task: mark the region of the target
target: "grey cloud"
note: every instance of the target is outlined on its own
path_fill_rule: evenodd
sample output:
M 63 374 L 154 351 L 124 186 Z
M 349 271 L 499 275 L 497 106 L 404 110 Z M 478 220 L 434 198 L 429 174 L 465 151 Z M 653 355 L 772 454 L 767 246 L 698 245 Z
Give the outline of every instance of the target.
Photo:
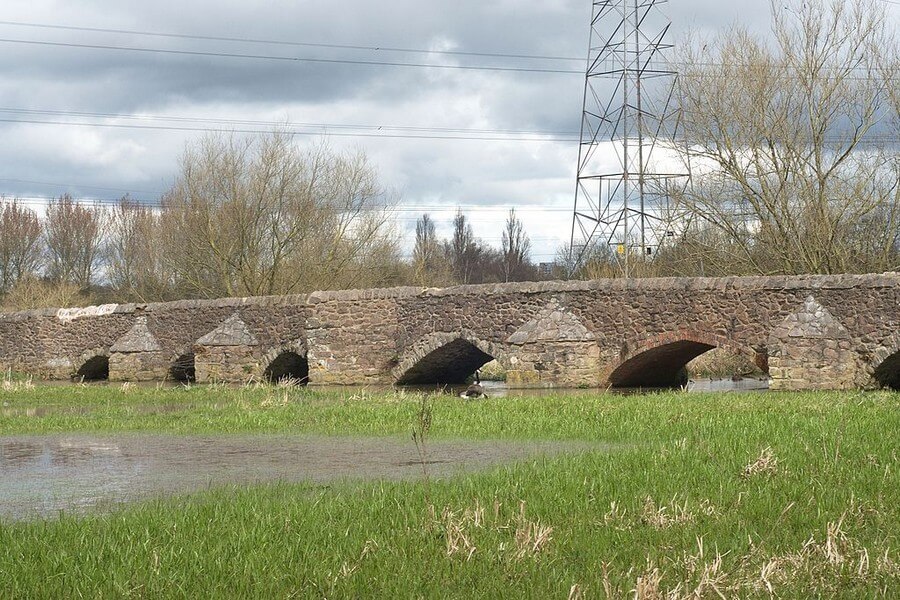
M 115 113 L 226 114 L 245 119 L 290 119 L 309 121 L 564 131 L 579 130 L 583 78 L 577 75 L 524 74 L 311 64 L 20 46 L 0 43 L 0 106 L 61 109 Z M 539 2 L 466 0 L 450 1 L 392 0 L 388 2 L 315 0 L 297 1 L 196 0 L 112 3 L 105 0 L 5 0 L 2 19 L 129 29 L 258 38 L 419 48 L 446 47 L 469 50 L 580 57 L 586 51 L 590 3 L 586 0 L 543 0 Z M 336 147 L 362 147 L 407 201 L 463 204 L 558 203 L 572 194 L 576 143 L 509 144 L 423 140 L 337 139 Z M 162 190 L 171 182 L 183 144 L 201 134 L 192 133 L 12 126 L 0 123 L 0 177 L 129 189 Z M 418 62 L 427 61 L 502 64 L 535 64 L 498 59 L 361 52 L 22 29 L 0 26 L 0 37 L 96 42 L 138 46 Z M 749 8 L 711 0 L 674 0 L 664 6 L 674 21 L 674 32 L 718 30 L 739 17 L 755 32 L 768 28 L 768 3 L 758 0 Z M 0 193 L 59 193 L 63 189 L 0 181 Z M 537 62 L 541 66 L 584 67 L 577 62 Z M 78 147 L 55 153 L 53 143 Z M 109 196 L 114 193 L 83 190 L 86 195 Z

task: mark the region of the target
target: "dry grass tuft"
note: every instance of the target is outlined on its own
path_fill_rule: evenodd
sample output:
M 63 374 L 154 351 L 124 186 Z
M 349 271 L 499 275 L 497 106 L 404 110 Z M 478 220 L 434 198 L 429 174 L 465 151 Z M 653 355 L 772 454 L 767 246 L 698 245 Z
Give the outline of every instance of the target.
M 489 529 L 495 532 L 512 532 L 512 543 L 501 542 L 498 548 L 499 554 L 504 554 L 507 548 L 511 548 L 511 554 L 506 555 L 513 560 L 519 560 L 540 554 L 548 548 L 552 540 L 553 527 L 529 519 L 526 514 L 525 501 L 520 501 L 518 514 L 511 520 L 501 520 L 500 516 L 502 503 L 494 500 L 491 514 L 487 512 L 480 501 L 476 499 L 474 506 L 459 510 L 453 510 L 449 507 L 445 507 L 438 516 L 434 505 L 429 506 L 426 529 L 438 529 L 444 537 L 446 557 L 463 556 L 469 562 L 478 550 L 476 539 L 479 531 Z
M 530 521 L 523 518 L 517 525 L 515 532 L 515 544 L 516 548 L 515 557 L 521 559 L 527 556 L 534 556 L 545 550 L 552 540 L 553 527 L 547 526 L 542 524 L 538 521 Z
M 631 527 L 627 520 L 627 510 L 615 501 L 610 502 L 610 509 L 603 515 L 603 525 L 610 526 L 620 531 L 629 530 Z
M 844 513 L 838 520 L 827 523 L 824 539 L 820 540 L 813 534 L 798 551 L 768 558 L 762 565 L 756 577 L 750 577 L 741 582 L 742 586 L 752 589 L 765 591 L 774 596 L 779 587 L 794 587 L 801 581 L 810 579 L 823 582 L 839 582 L 842 576 L 861 582 L 869 582 L 876 578 L 900 576 L 900 568 L 891 558 L 889 549 L 873 563 L 868 549 L 846 533 L 844 525 L 848 513 Z
M 697 551 L 671 561 L 672 570 L 659 567 L 649 555 L 646 559 L 646 567 L 639 571 L 629 595 L 635 600 L 682 600 L 708 598 L 740 598 L 759 595 L 780 596 L 786 591 L 803 590 L 813 582 L 816 595 L 830 596 L 840 592 L 848 580 L 865 585 L 900 576 L 900 567 L 887 549 L 883 555 L 873 559 L 870 551 L 849 535 L 845 529 L 846 518 L 853 513 L 849 511 L 837 520 L 827 523 L 822 539 L 813 534 L 799 550 L 776 556 L 764 556 L 759 553 L 760 547 L 753 547 L 749 554 L 735 557 L 733 571 L 727 573 L 724 567 L 725 556 L 716 551 L 708 556 L 702 536 L 697 538 Z M 602 580 L 606 598 L 619 598 L 625 595 L 611 583 L 607 563 L 602 563 Z M 630 568 L 626 576 L 633 577 Z
M 474 507 L 467 508 L 461 511 L 454 511 L 447 507 L 443 509 L 438 520 L 434 506 L 429 506 L 430 519 L 432 523 L 437 521 L 444 534 L 446 543 L 446 555 L 450 557 L 459 554 L 465 556 L 466 561 L 470 560 L 475 553 L 477 548 L 472 540 L 472 534 L 469 528 L 482 529 L 485 525 L 485 509 L 477 498 Z
M 35 386 L 31 378 L 23 381 L 16 381 L 4 380 L 2 383 L 2 390 L 5 392 L 15 392 L 33 390 Z
M 640 517 L 641 523 L 652 526 L 657 529 L 664 529 L 677 524 L 692 522 L 696 516 L 688 508 L 688 504 L 686 500 L 680 503 L 678 502 L 677 497 L 673 498 L 670 506 L 663 505 L 659 507 L 652 497 L 648 496 L 645 500 L 642 509 Z
M 773 475 L 778 472 L 778 460 L 771 447 L 766 447 L 761 452 L 759 456 L 745 467 L 742 472 L 742 476 L 746 478 L 761 474 Z
M 484 510 L 476 499 L 476 507 L 472 509 L 466 509 L 459 513 L 452 511 L 446 506 L 442 512 L 441 519 L 446 540 L 446 555 L 450 557 L 458 554 L 464 555 L 466 561 L 470 560 L 475 553 L 477 549 L 468 530 L 469 527 L 480 528 L 484 526 Z
M 662 578 L 662 571 L 650 562 L 645 570 L 642 574 L 638 576 L 635 587 L 632 591 L 634 600 L 663 600 L 665 596 L 662 590 L 661 582 Z
M 688 555 L 684 560 L 684 564 L 691 579 L 697 578 L 697 583 L 693 590 L 684 595 L 674 592 L 669 594 L 669 597 L 688 598 L 705 598 L 713 595 L 725 599 L 724 592 L 727 588 L 728 576 L 722 569 L 723 557 L 717 550 L 712 561 L 708 562 L 706 558 L 705 545 L 702 537 L 697 537 L 697 554 Z M 681 586 L 676 589 L 680 590 Z
M 365 559 L 377 551 L 378 545 L 376 541 L 371 539 L 366 541 L 358 558 L 351 561 L 344 561 L 337 573 L 332 574 L 331 581 L 332 588 L 336 587 L 339 581 L 347 579 L 357 572 Z
M 264 397 L 260 400 L 259 405 L 260 408 L 274 408 L 287 406 L 292 403 L 291 393 L 292 388 L 285 386 L 277 386 L 269 390 Z
M 33 376 L 27 375 L 23 379 L 13 375 L 12 369 L 8 369 L 4 377 L 0 386 L 4 392 L 16 392 L 33 390 L 35 387 L 33 380 Z
M 583 600 L 585 596 L 584 591 L 580 584 L 576 583 L 571 586 L 567 599 L 568 600 Z
M 656 529 L 665 529 L 675 525 L 693 522 L 698 515 L 710 517 L 716 517 L 720 514 L 717 508 L 707 499 L 702 499 L 692 507 L 688 500 L 679 501 L 677 495 L 666 505 L 659 505 L 652 497 L 648 496 L 644 500 L 643 504 L 639 512 L 633 516 L 629 515 L 628 510 L 616 501 L 610 502 L 610 509 L 604 514 L 601 522 L 603 526 L 611 527 L 620 531 L 627 531 L 636 526 L 648 525 Z

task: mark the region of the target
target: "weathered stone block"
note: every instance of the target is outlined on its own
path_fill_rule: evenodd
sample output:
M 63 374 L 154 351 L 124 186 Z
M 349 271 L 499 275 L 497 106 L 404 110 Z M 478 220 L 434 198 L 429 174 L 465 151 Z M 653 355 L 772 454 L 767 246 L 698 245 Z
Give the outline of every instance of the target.
M 109 358 L 109 381 L 132 381 L 137 382 L 164 381 L 169 378 L 169 361 L 166 354 L 162 352 L 112 352 Z
M 197 383 L 241 383 L 261 379 L 263 367 L 260 363 L 260 356 L 255 346 L 206 346 L 196 345 L 195 350 L 195 356 L 194 360 Z

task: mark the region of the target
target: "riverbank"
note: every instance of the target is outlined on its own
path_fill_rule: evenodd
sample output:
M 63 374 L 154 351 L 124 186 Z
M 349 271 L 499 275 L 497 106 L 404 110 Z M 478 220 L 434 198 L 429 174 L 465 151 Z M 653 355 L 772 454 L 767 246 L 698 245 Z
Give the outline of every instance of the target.
M 788 393 L 603 395 L 492 399 L 470 403 L 454 397 L 411 394 L 324 393 L 290 388 L 21 387 L 0 392 L 0 436 L 71 433 L 152 432 L 175 436 L 253 434 L 367 436 L 425 440 L 424 472 L 417 480 L 298 482 L 216 488 L 192 495 L 137 503 L 105 513 L 23 522 L 0 521 L 0 597 L 211 597 L 539 597 L 553 598 L 696 597 L 888 597 L 900 594 L 900 482 L 896 431 L 900 430 L 900 393 Z M 463 440 L 579 440 L 603 444 L 605 449 L 537 457 L 447 478 L 428 477 L 428 441 Z

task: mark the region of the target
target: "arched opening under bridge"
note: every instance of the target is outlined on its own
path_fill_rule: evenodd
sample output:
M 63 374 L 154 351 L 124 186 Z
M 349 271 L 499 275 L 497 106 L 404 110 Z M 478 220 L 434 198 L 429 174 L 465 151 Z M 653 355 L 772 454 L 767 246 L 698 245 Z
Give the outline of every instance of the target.
M 74 380 L 87 382 L 90 381 L 101 381 L 109 379 L 109 357 L 104 355 L 95 355 L 85 361 L 77 371 Z
M 900 390 L 900 350 L 898 350 L 890 355 L 877 366 L 874 372 L 874 379 L 881 387 L 896 390 Z
M 294 383 L 298 385 L 307 385 L 309 381 L 309 366 L 307 358 L 294 351 L 284 351 L 279 354 L 269 363 L 264 372 L 264 376 L 266 380 L 272 383 L 282 383 L 287 382 Z
M 495 357 L 487 353 L 468 340 L 458 337 L 440 345 L 428 352 L 402 373 L 397 381 L 397 385 L 459 384 L 463 383 L 485 364 L 492 361 Z
M 607 379 L 609 385 L 616 388 L 648 387 L 676 387 L 686 384 L 688 379 L 686 365 L 695 358 L 717 346 L 714 344 L 691 339 L 682 339 L 659 344 L 635 353 L 620 364 L 611 372 Z
M 192 352 L 188 352 L 177 357 L 170 366 L 169 373 L 169 377 L 174 381 L 185 383 L 190 383 L 196 381 L 195 354 Z

